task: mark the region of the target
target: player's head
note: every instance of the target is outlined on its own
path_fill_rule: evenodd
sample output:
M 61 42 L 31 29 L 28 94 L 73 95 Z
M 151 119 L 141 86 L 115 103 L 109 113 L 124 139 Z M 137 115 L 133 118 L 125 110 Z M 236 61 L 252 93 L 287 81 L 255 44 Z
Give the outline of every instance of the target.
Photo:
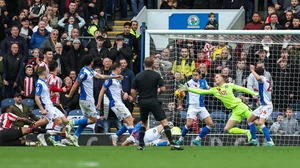
M 293 109 L 289 107 L 287 109 L 286 107 L 285 114 L 287 117 L 288 118 L 290 119 L 293 115 Z
M 51 61 L 50 63 L 49 61 L 48 67 L 50 72 L 58 71 L 58 63 L 55 61 Z
M 46 73 L 47 73 L 46 67 L 42 66 L 40 66 L 39 65 L 38 70 L 37 72 L 39 76 L 43 76 L 46 77 Z
M 200 69 L 194 69 L 192 73 L 193 80 L 195 81 L 199 81 L 201 72 Z
M 227 79 L 227 77 L 225 75 L 221 74 L 216 74 L 215 77 L 215 82 L 217 86 L 221 86 L 222 84 L 226 83 Z
M 145 57 L 144 64 L 145 68 L 152 68 L 153 66 L 154 61 L 153 60 L 151 57 L 147 57 L 146 59 Z
M 84 56 L 84 59 L 83 60 L 84 66 L 93 66 L 94 60 L 92 55 L 88 55 Z
M 264 74 L 264 68 L 260 67 L 257 67 L 255 70 L 255 71 L 259 76 L 263 76 Z
M 53 58 L 53 54 L 52 49 L 47 47 L 48 48 L 44 48 L 43 53 L 44 58 L 45 58 L 49 61 L 51 61 Z
M 1 108 L 1 112 L 2 114 L 11 112 L 11 108 L 10 110 L 9 106 L 4 106 Z
M 111 66 L 111 70 L 115 72 L 116 74 L 114 75 L 120 75 L 121 73 L 121 64 L 117 62 L 114 62 Z

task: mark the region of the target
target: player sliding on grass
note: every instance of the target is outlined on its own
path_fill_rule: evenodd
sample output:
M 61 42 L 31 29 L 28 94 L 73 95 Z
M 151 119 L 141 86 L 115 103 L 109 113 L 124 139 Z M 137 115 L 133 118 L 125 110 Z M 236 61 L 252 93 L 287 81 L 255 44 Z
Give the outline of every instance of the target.
M 144 143 L 145 141 L 145 146 L 167 146 L 169 145 L 169 141 L 165 139 L 161 138 L 163 137 L 164 130 L 162 125 L 161 124 L 151 129 L 148 128 L 146 132 L 145 131 Z M 129 137 L 122 143 L 122 146 L 127 146 L 131 144 L 139 145 L 139 131 L 142 125 L 142 122 L 139 122 L 135 127 L 133 131 Z M 172 128 L 174 127 L 172 122 L 167 122 L 171 129 Z
M 184 138 L 191 128 L 195 119 L 196 119 L 199 114 L 200 118 L 201 119 L 205 122 L 206 126 L 204 127 L 196 138 L 196 139 L 192 140 L 192 143 L 197 146 L 201 146 L 201 139 L 205 137 L 210 131 L 211 129 L 214 125 L 211 117 L 204 105 L 204 95 L 194 94 L 196 93 L 189 92 L 188 95 L 189 105 L 187 113 L 187 121 L 185 126 L 183 127 L 181 136 L 177 142 L 175 143 L 182 146 L 183 140 Z M 191 88 L 195 88 L 208 89 L 209 87 L 207 84 L 206 80 L 201 78 L 201 73 L 199 69 L 194 69 L 192 75 L 194 77 L 185 84 Z M 179 105 L 178 110 L 183 110 L 182 106 L 182 102 L 183 101 L 179 100 Z
M 274 146 L 274 144 L 271 139 L 270 136 L 268 128 L 265 125 L 266 118 L 268 118 L 271 114 L 273 110 L 273 106 L 271 100 L 271 91 L 272 93 L 271 87 L 271 83 L 263 76 L 264 74 L 264 69 L 259 67 L 259 68 L 254 69 L 256 68 L 252 65 L 250 65 L 250 70 L 256 79 L 258 83 L 258 87 L 260 99 L 260 106 L 256 109 L 255 109 L 251 115 L 247 120 L 248 124 L 250 127 L 250 131 L 252 136 L 252 140 L 248 143 L 248 145 L 253 146 L 257 146 L 258 144 L 257 140 L 256 139 L 256 128 L 254 123 L 253 123 L 256 118 L 259 117 L 259 124 L 262 129 L 262 130 L 267 141 L 267 146 Z
M 19 128 L 11 128 L 13 122 L 17 121 L 21 121 L 25 122 L 30 125 L 34 126 L 34 122 L 26 118 L 20 117 L 12 113 L 11 114 L 11 109 L 8 107 L 2 107 L 1 111 L 2 113 L 0 117 L 0 146 L 25 146 L 23 145 L 30 146 L 36 146 L 41 145 L 39 144 L 44 142 L 31 142 L 24 139 L 19 139 L 22 137 L 30 133 L 40 134 L 41 133 L 47 133 L 51 135 L 55 135 L 58 133 L 54 131 L 51 131 L 39 128 L 27 128 L 23 127 Z
M 186 91 L 198 94 L 210 94 L 214 95 L 217 99 L 221 100 L 226 108 L 232 110 L 232 114 L 227 123 L 224 129 L 224 131 L 229 133 L 232 134 L 246 134 L 248 137 L 248 142 L 251 138 L 251 134 L 250 131 L 249 131 L 235 127 L 238 123 L 240 123 L 243 118 L 249 118 L 251 114 L 251 109 L 241 101 L 241 99 L 235 97 L 233 93 L 234 89 L 245 93 L 250 94 L 253 96 L 257 96 L 258 94 L 246 88 L 239 86 L 236 85 L 232 83 L 226 83 L 226 77 L 221 74 L 216 74 L 215 78 L 215 82 L 217 86 L 212 88 L 208 90 L 199 89 L 195 88 L 190 88 L 185 85 L 181 85 L 179 90 Z

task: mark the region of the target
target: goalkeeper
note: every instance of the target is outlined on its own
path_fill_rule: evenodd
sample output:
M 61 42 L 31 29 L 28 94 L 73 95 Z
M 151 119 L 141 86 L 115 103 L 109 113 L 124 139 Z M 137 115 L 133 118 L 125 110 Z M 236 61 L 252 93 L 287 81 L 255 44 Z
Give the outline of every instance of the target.
M 215 78 L 215 82 L 217 86 L 209 89 L 210 90 L 204 90 L 196 88 L 190 88 L 185 85 L 181 85 L 179 90 L 186 91 L 198 94 L 210 94 L 214 95 L 217 99 L 221 100 L 226 108 L 232 110 L 232 114 L 227 123 L 224 129 L 224 131 L 229 133 L 232 134 L 246 134 L 248 138 L 248 141 L 251 140 L 251 135 L 250 131 L 243 129 L 242 129 L 235 127 L 237 124 L 241 122 L 243 118 L 249 118 L 251 114 L 251 109 L 246 105 L 238 98 L 234 96 L 233 91 L 235 90 L 250 94 L 253 96 L 258 96 L 258 93 L 256 93 L 246 88 L 230 83 L 226 83 L 226 77 L 221 74 L 216 74 Z

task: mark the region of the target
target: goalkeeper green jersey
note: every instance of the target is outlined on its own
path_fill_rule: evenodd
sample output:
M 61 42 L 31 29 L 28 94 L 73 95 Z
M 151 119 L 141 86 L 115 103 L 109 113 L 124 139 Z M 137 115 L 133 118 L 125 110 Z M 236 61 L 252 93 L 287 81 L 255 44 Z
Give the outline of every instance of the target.
M 235 97 L 233 91 L 235 90 L 256 96 L 259 94 L 257 93 L 256 93 L 246 88 L 236 85 L 232 83 L 226 83 L 219 87 L 214 87 L 208 90 L 204 90 L 195 88 L 188 88 L 188 91 L 193 93 L 200 94 L 211 94 L 223 102 L 224 106 L 228 109 L 232 109 L 238 105 L 242 102 L 240 98 Z

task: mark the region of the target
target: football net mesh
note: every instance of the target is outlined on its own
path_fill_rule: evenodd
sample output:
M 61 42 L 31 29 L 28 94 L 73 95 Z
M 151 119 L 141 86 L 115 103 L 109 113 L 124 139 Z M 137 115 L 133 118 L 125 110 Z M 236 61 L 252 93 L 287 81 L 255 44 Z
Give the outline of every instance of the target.
M 174 94 L 180 83 L 184 83 L 192 78 L 191 71 L 195 68 L 199 68 L 203 77 L 207 82 L 210 87 L 215 86 L 214 77 L 215 73 L 221 73 L 227 76 L 229 82 L 258 91 L 257 84 L 248 78 L 250 74 L 249 65 L 264 66 L 267 79 L 272 82 L 272 100 L 274 108 L 273 112 L 267 120 L 266 125 L 269 129 L 272 135 L 271 136 L 277 145 L 296 145 L 300 143 L 299 138 L 287 135 L 297 134 L 299 130 L 298 121 L 300 121 L 299 86 L 299 80 L 300 40 L 299 35 L 266 35 L 232 34 L 228 35 L 200 34 L 187 35 L 181 34 L 159 34 L 149 34 L 151 39 L 146 47 L 150 48 L 150 54 L 154 59 L 154 70 L 160 73 L 165 82 L 166 92 L 159 97 L 169 121 L 173 122 L 175 127 L 182 129 L 186 121 L 188 101 L 185 97 L 183 100 L 183 111 L 177 110 L 178 106 L 178 102 Z M 246 135 L 235 135 L 224 133 L 224 128 L 232 112 L 225 108 L 221 102 L 212 96 L 205 94 L 205 107 L 211 115 L 215 125 L 210 134 L 202 140 L 205 145 L 236 145 L 246 143 L 247 139 Z M 292 118 L 296 121 L 293 125 L 284 124 L 280 127 L 276 124 L 278 115 L 282 113 L 284 118 L 286 117 L 284 112 L 287 107 L 291 107 L 295 113 Z M 205 125 L 203 121 L 199 119 L 194 121 L 192 129 L 185 140 L 184 144 L 188 145 L 197 135 Z M 249 95 L 235 91 L 235 96 L 239 97 L 246 104 L 254 111 L 259 105 L 259 101 Z M 250 130 L 245 118 L 236 126 L 243 129 Z M 150 127 L 158 125 L 153 116 L 150 116 Z M 259 141 L 264 142 L 263 134 L 257 131 Z M 173 133 L 181 135 L 179 131 L 174 130 Z M 286 132 L 283 137 L 281 131 Z

